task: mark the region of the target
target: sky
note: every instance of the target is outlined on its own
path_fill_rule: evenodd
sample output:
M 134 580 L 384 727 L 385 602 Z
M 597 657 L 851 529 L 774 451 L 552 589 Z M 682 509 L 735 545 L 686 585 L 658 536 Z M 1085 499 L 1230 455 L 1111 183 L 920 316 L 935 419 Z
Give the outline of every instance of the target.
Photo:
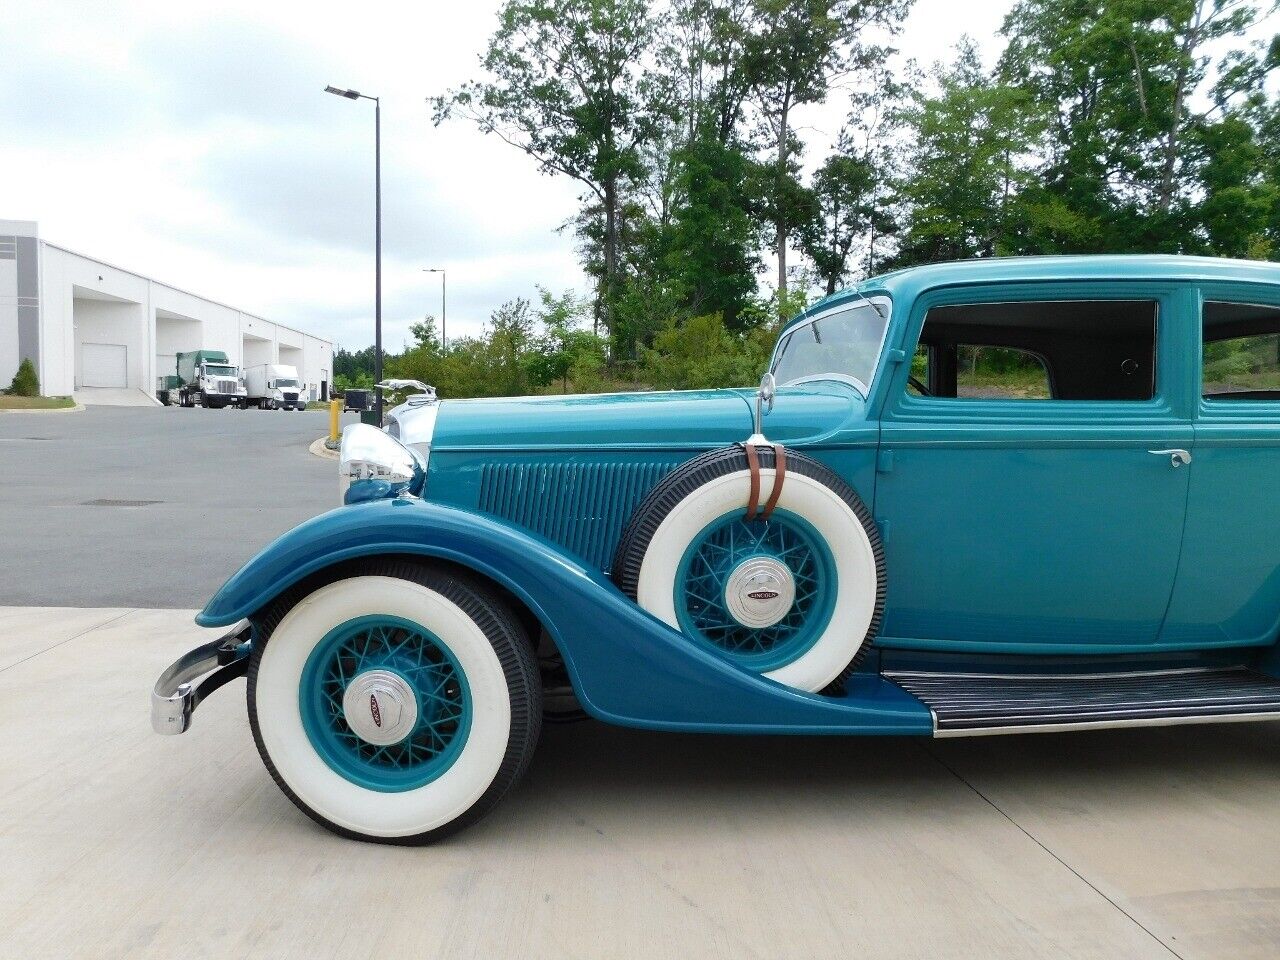
M 0 0 L 0 219 L 35 220 L 47 241 L 357 349 L 373 341 L 373 104 L 323 94 L 329 84 L 380 96 L 382 104 L 383 287 L 384 344 L 396 351 L 407 341 L 409 324 L 440 311 L 440 275 L 421 272 L 429 266 L 447 270 L 449 336 L 475 333 L 496 306 L 515 297 L 536 297 L 536 287 L 586 292 L 570 232 L 559 229 L 577 209 L 580 188 L 566 179 L 541 175 L 526 155 L 458 120 L 434 128 L 425 99 L 478 76 L 478 57 L 496 25 L 497 0 L 340 3 L 287 0 L 132 0 L 117 3 Z M 989 60 L 999 52 L 998 28 L 1012 0 L 917 0 L 897 44 L 901 60 L 948 60 L 962 32 L 974 38 Z M 838 99 L 802 118 L 812 152 L 821 153 L 846 112 Z

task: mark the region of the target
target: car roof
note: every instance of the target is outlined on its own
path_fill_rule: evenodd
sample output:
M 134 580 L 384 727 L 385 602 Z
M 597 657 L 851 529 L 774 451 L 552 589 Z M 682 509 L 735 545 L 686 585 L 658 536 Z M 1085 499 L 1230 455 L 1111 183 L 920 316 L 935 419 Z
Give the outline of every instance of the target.
M 1143 280 L 1238 281 L 1280 284 L 1280 263 L 1222 258 L 1176 255 L 1127 255 L 1106 255 L 999 257 L 944 262 L 911 267 L 871 277 L 819 300 L 789 322 L 788 327 L 833 307 L 879 294 L 913 295 L 930 288 L 963 284 L 1076 280 Z

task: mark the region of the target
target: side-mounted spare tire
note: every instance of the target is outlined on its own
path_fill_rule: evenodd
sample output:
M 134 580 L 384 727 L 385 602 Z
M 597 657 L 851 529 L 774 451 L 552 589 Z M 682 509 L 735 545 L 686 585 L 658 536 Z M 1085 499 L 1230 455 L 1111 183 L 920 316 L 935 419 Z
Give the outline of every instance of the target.
M 756 447 L 759 468 L 755 492 L 747 451 L 740 445 L 711 451 L 692 459 L 667 476 L 644 498 L 622 534 L 612 568 L 613 582 L 643 608 L 696 642 L 710 646 L 742 667 L 803 691 L 822 691 L 855 670 L 880 628 L 885 594 L 884 555 L 878 530 L 858 494 L 826 466 L 791 450 L 784 451 L 783 484 L 773 509 L 748 515 L 748 501 L 770 499 L 778 476 L 772 447 Z

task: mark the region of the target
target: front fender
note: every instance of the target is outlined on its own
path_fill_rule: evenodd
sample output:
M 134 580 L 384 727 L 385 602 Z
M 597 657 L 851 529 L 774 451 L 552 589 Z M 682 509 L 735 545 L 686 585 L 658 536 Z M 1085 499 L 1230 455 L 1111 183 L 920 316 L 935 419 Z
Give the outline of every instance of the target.
M 666 729 L 756 732 L 866 733 L 930 733 L 931 716 L 918 700 L 876 675 L 855 675 L 844 698 L 831 698 L 800 692 L 740 669 L 713 652 L 691 642 L 637 606 L 601 574 L 537 536 L 487 516 L 444 505 L 407 498 L 344 506 L 308 521 L 277 539 L 229 579 L 195 620 L 202 626 L 223 626 L 255 614 L 287 588 L 312 573 L 344 560 L 388 554 L 425 556 L 457 563 L 497 582 L 525 603 L 544 625 L 561 652 L 582 707 L 598 719 L 626 725 Z

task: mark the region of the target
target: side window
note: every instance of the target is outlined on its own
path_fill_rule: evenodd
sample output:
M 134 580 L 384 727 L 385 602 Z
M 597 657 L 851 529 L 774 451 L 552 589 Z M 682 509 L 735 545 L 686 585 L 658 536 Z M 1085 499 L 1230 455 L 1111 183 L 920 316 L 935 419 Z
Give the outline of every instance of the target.
M 931 364 L 929 347 L 923 343 L 918 345 L 912 360 L 911 370 L 907 388 L 908 393 L 915 396 L 921 396 L 930 395 L 929 384 Z
M 1016 348 L 958 344 L 957 349 L 956 393 L 958 397 L 1017 399 L 1052 399 L 1052 394 L 1048 371 L 1040 357 L 1028 351 Z
M 1070 400 L 1143 401 L 1155 397 L 1156 301 L 1060 300 L 984 303 L 934 307 L 927 314 L 912 369 L 911 394 L 936 397 L 1017 400 Z
M 1280 400 L 1280 307 L 1209 301 L 1203 307 L 1203 339 L 1202 393 L 1205 398 L 1217 400 L 1252 399 Z

